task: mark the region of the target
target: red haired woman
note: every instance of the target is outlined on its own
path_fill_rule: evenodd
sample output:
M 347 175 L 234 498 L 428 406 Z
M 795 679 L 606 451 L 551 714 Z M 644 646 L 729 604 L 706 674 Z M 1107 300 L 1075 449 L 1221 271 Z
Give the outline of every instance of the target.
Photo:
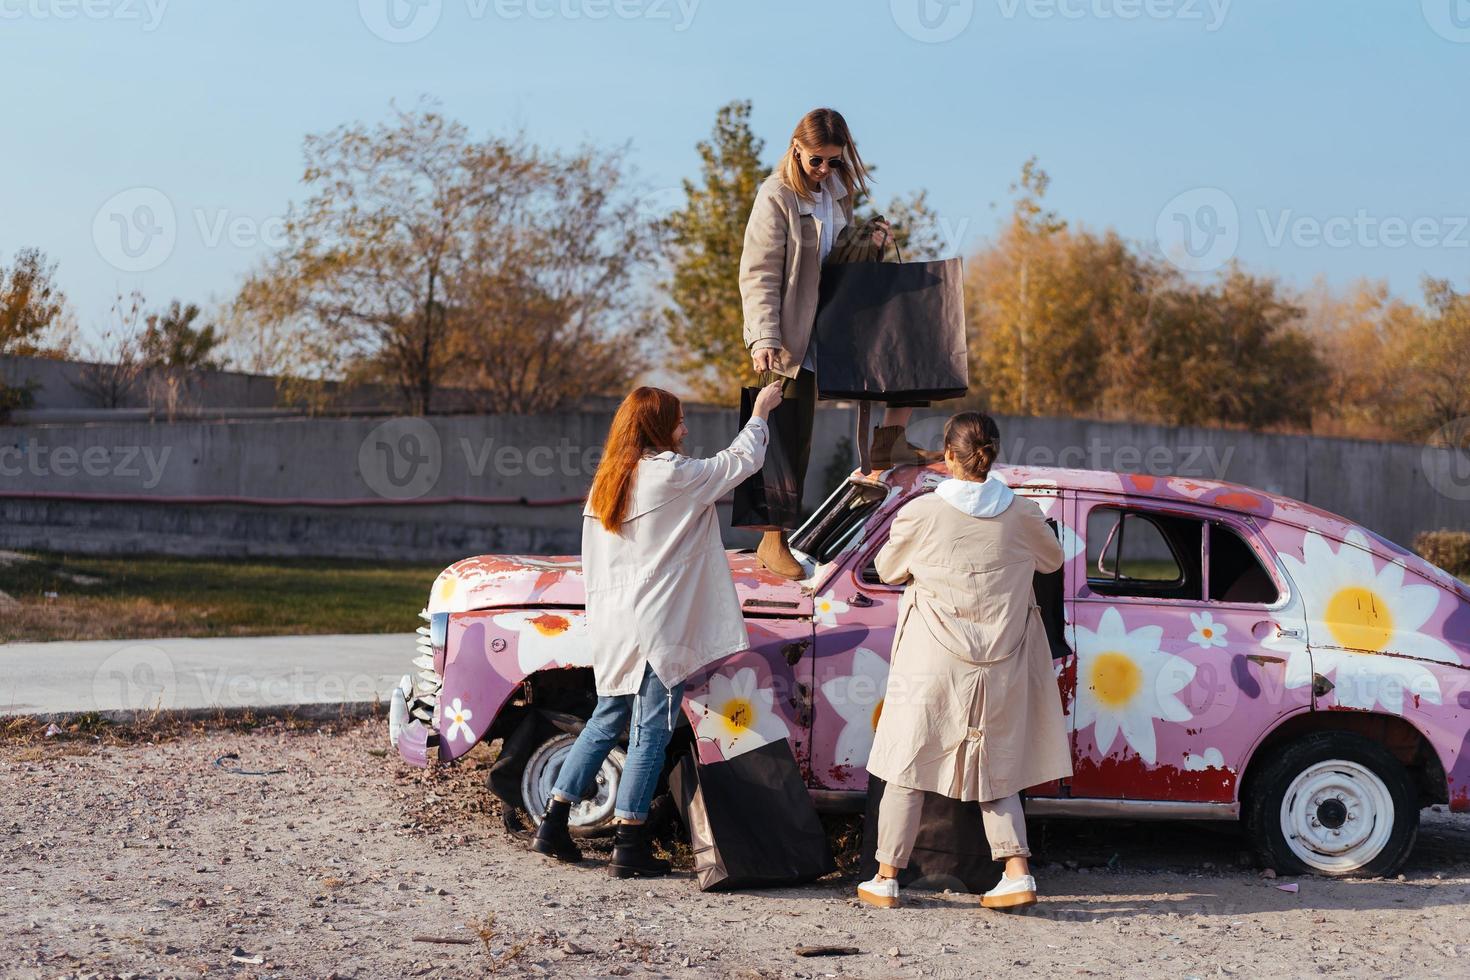
M 780 384 L 770 384 L 756 396 L 752 416 L 728 448 L 709 459 L 693 459 L 680 453 L 687 431 L 679 399 L 662 389 L 640 386 L 625 399 L 615 415 L 584 513 L 583 566 L 588 624 L 598 703 L 563 764 L 532 846 L 535 851 L 573 864 L 582 858 L 568 831 L 569 808 L 588 791 L 601 765 L 627 729 L 630 743 L 614 808 L 618 822 L 610 873 L 619 878 L 667 874 L 669 863 L 653 858 L 644 825 L 671 735 L 673 711 L 687 677 L 707 665 L 750 646 L 720 534 L 715 502 L 761 467 L 767 443 L 767 415 L 781 400 Z
M 867 193 L 867 172 L 842 114 L 828 107 L 809 111 L 796 125 L 789 147 L 773 173 L 761 184 L 747 226 L 741 255 L 739 284 L 744 312 L 744 342 L 761 383 L 781 381 L 785 397 L 795 400 L 799 422 L 795 447 L 791 447 L 799 491 L 809 460 L 817 387 L 813 330 L 817 311 L 821 268 L 834 248 L 855 236 L 866 236 L 880 256 L 890 237 L 890 228 L 881 218 L 859 228 L 854 226 L 854 199 Z M 889 404 L 882 424 L 872 434 L 872 469 L 884 469 L 897 463 L 938 460 L 938 456 L 909 444 L 903 435 L 913 407 L 926 403 Z M 768 569 L 790 579 L 802 579 L 804 571 L 787 546 L 784 529 L 766 531 L 756 553 Z

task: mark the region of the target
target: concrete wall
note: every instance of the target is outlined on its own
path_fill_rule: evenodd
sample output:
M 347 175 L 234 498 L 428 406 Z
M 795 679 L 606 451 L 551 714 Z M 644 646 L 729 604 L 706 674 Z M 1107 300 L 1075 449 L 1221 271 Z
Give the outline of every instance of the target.
M 115 553 L 154 551 L 185 554 L 319 555 L 446 561 L 481 552 L 574 553 L 579 550 L 580 502 L 596 465 L 611 413 L 583 412 L 541 417 L 315 418 L 0 426 L 0 547 Z M 1444 527 L 1470 529 L 1470 463 L 1464 453 L 1399 444 L 1042 418 L 1002 419 L 1003 461 L 1221 478 L 1308 500 L 1408 545 L 1417 531 Z M 824 406 L 819 412 L 805 503 L 815 507 L 830 487 L 824 473 L 835 463 L 853 465 L 842 439 L 853 432 L 853 410 Z M 737 426 L 733 412 L 688 406 L 689 452 L 706 456 L 727 445 Z M 915 442 L 936 445 L 945 414 L 923 412 L 909 427 Z M 523 498 L 546 506 L 454 499 Z M 752 534 L 726 531 L 730 545 L 751 544 Z

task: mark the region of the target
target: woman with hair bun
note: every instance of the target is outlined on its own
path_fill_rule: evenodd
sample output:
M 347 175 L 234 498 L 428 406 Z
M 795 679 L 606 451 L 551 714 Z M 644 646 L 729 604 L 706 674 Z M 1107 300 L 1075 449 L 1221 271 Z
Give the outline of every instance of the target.
M 920 824 L 924 791 L 979 803 L 993 859 L 1006 863 L 1001 881 L 981 898 L 985 908 L 1019 908 L 1037 900 L 1019 791 L 1072 774 L 1071 758 L 1049 645 L 1033 592 L 1033 574 L 1055 572 L 1064 561 L 1061 545 L 1035 502 L 1015 495 L 991 470 L 999 450 L 999 428 L 990 416 L 970 411 L 949 418 L 944 431 L 944 460 L 951 477 L 899 510 L 876 560 L 877 573 L 889 584 L 908 584 L 899 609 L 887 690 L 867 769 L 885 782 L 877 835 L 878 876 L 858 886 L 861 901 L 888 908 L 899 904 L 898 874 L 907 864 Z

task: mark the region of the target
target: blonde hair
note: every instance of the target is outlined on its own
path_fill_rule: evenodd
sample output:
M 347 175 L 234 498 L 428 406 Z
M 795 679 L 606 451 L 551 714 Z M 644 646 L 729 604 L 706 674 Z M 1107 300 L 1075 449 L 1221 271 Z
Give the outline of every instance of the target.
M 814 152 L 824 146 L 835 146 L 841 148 L 844 165 L 834 169 L 842 181 L 855 204 L 858 194 L 866 195 L 868 174 L 842 115 L 832 108 L 817 108 L 804 115 L 793 132 L 791 142 L 778 168 L 783 183 L 801 198 L 809 200 L 811 196 L 802 164 L 798 156 L 798 147 Z

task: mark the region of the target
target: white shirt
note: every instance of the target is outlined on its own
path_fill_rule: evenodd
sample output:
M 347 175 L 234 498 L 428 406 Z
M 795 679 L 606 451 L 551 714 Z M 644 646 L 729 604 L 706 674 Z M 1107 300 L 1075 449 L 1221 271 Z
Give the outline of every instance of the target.
M 817 224 L 819 235 L 819 264 L 825 262 L 833 247 L 836 234 L 840 230 L 839 219 L 845 226 L 845 220 L 839 210 L 834 217 L 835 202 L 833 194 L 824 181 L 822 186 L 812 193 L 812 215 Z M 814 370 L 815 364 L 815 335 L 813 335 L 802 363 L 803 369 Z

